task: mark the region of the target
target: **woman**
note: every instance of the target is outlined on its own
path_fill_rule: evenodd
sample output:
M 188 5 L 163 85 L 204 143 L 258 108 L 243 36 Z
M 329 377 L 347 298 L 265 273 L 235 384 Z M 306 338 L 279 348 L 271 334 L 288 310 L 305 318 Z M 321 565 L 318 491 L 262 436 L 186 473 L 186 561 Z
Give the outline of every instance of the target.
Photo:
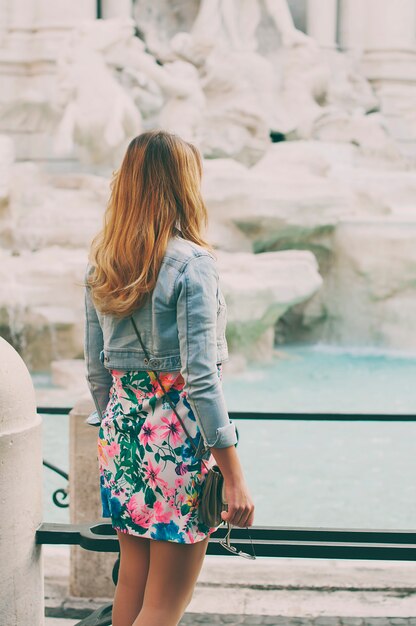
M 207 221 L 207 213 L 200 191 L 202 164 L 198 149 L 176 136 L 162 131 L 142 133 L 131 141 L 121 166 L 113 179 L 103 230 L 93 241 L 86 276 L 85 354 L 88 380 L 99 420 L 98 450 L 103 516 L 110 517 L 120 543 L 120 567 L 113 608 L 113 626 L 176 626 L 190 601 L 206 550 L 209 537 L 216 529 L 204 525 L 198 518 L 200 495 L 208 468 L 217 463 L 223 473 L 228 510 L 222 513 L 223 520 L 241 527 L 252 525 L 254 510 L 235 447 L 237 440 L 235 426 L 228 416 L 222 389 L 222 362 L 229 357 L 225 338 L 226 306 L 220 289 L 213 251 L 201 233 Z M 201 455 L 196 453 L 158 383 L 155 370 Z M 130 316 L 134 318 L 146 350 L 145 354 L 136 336 Z

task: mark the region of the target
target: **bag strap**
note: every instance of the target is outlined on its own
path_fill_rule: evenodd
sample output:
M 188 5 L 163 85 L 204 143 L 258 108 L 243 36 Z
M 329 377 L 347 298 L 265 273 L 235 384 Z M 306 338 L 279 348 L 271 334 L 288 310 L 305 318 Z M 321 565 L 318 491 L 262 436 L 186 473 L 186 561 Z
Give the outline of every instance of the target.
M 155 375 L 158 382 L 163 392 L 163 397 L 167 397 L 166 398 L 179 421 L 193 448 L 196 454 L 198 449 L 189 433 L 182 420 L 176 408 L 164 387 L 161 381 L 157 371 L 151 370 Z M 139 331 L 135 322 L 134 318 L 131 316 L 130 318 L 136 334 L 146 358 L 150 361 L 149 355 L 143 342 Z M 207 468 L 205 461 L 201 457 L 201 460 Z

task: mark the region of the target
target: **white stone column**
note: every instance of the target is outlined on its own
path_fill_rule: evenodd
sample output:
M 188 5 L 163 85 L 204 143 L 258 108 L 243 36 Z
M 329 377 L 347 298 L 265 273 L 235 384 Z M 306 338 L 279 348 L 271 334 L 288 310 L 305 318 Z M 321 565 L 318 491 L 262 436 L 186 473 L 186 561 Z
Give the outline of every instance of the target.
M 0 0 L 0 47 L 2 42 L 7 31 L 8 25 L 9 16 L 8 5 L 7 0 Z
M 84 20 L 92 20 L 96 19 L 96 0 L 77 0 L 69 2 L 66 0 L 37 0 L 35 20 L 34 23 L 36 46 L 36 50 L 40 58 L 55 61 L 57 55 L 62 42 L 62 38 L 72 29 L 77 26 Z
M 132 17 L 133 5 L 132 0 L 102 0 L 102 16 L 104 19 L 126 17 Z
M 34 389 L 28 370 L 19 355 L 4 339 L 0 338 L 0 498 L 0 624 L 10 626 L 44 626 L 44 594 L 43 567 L 41 546 L 35 544 L 35 532 L 42 520 L 42 493 L 43 477 L 42 454 L 42 422 L 36 411 L 36 405 Z
M 340 44 L 341 48 L 358 52 L 362 51 L 365 44 L 365 34 L 367 15 L 367 11 L 368 5 L 362 0 L 342 0 L 339 20 L 340 24 Z
M 416 41 L 416 0 L 365 0 L 341 0 L 340 33 L 342 47 L 349 49 L 364 48 L 369 51 L 402 50 L 414 49 Z
M 77 25 L 82 20 L 96 18 L 96 0 L 73 0 L 70 2 L 62 0 L 36 0 L 36 28 L 43 28 L 63 27 L 70 28 Z
M 8 49 L 12 46 L 22 53 L 29 53 L 31 61 L 37 60 L 36 57 L 43 51 L 39 44 L 39 40 L 51 38 L 56 40 L 56 46 L 60 43 L 63 33 L 76 26 L 82 20 L 96 18 L 96 0 L 52 0 L 11 0 L 7 3 L 1 0 L 1 15 L 4 19 L 9 37 L 7 44 Z M 31 47 L 23 51 L 24 41 L 27 38 Z M 52 52 L 53 59 L 55 56 L 55 48 Z
M 364 52 L 362 60 L 362 67 L 366 76 L 371 82 L 379 98 L 387 129 L 399 143 L 403 152 L 414 158 L 416 154 L 416 122 L 414 114 L 416 97 L 416 0 L 366 0 L 366 17 L 364 39 Z
M 367 50 L 384 50 L 388 49 L 401 50 L 415 49 L 416 39 L 416 0 L 380 0 L 365 0 L 367 15 L 365 34 L 365 45 Z
M 7 27 L 10 30 L 27 30 L 32 29 L 35 16 L 36 6 L 36 0 L 14 0 L 4 5 L 3 13 L 6 17 Z
M 96 19 L 96 4 L 95 0 L 79 0 L 68 2 L 65 0 L 37 0 L 36 12 L 34 24 L 35 35 L 34 36 L 34 48 L 39 59 L 54 63 L 57 56 L 63 40 L 72 29 L 77 26 L 84 20 L 92 20 Z
M 27 50 L 30 45 L 33 33 L 33 27 L 36 9 L 35 0 L 10 0 L 6 3 L 2 3 L 2 16 L 4 20 L 4 30 L 2 36 L 6 50 L 6 55 L 15 55 L 17 51 L 19 56 L 27 54 Z
M 103 519 L 101 515 L 100 480 L 98 465 L 98 450 L 97 446 L 98 428 L 85 423 L 85 419 L 93 411 L 93 403 L 90 395 L 78 401 L 70 414 L 70 462 L 69 477 L 70 519 L 71 523 L 103 522 L 110 522 L 109 518 Z M 71 546 L 70 559 L 70 594 L 79 597 L 102 597 L 111 598 L 114 593 L 114 585 L 112 581 L 112 569 L 117 557 L 117 553 L 111 553 L 88 551 L 78 546 Z
M 314 38 L 318 42 L 321 47 L 328 48 L 332 48 L 336 47 L 337 41 L 337 0 L 307 0 L 307 34 Z

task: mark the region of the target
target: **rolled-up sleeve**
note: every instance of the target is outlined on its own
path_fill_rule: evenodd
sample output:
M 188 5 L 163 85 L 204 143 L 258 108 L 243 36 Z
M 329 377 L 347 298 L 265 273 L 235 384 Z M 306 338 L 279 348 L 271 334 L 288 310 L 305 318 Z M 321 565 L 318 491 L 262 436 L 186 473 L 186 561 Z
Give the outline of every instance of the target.
M 92 300 L 91 289 L 85 281 L 85 319 L 84 350 L 86 369 L 86 378 L 100 421 L 109 401 L 109 394 L 112 383 L 112 379 L 111 374 L 101 361 L 100 356 L 103 349 L 103 336 L 102 331 L 94 304 Z
M 216 334 L 218 275 L 214 258 L 207 254 L 190 258 L 176 281 L 177 305 L 177 322 L 181 361 L 181 373 L 184 379 L 189 402 L 205 443 L 209 447 L 227 447 L 236 444 L 237 440 L 235 425 L 229 418 L 222 387 L 222 382 L 218 375 L 217 364 L 217 332 Z

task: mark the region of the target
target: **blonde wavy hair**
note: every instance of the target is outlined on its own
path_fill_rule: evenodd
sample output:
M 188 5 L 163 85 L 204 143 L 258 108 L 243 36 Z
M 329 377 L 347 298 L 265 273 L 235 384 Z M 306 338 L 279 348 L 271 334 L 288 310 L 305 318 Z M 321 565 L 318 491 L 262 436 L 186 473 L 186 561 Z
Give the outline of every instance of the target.
M 168 242 L 179 225 L 181 237 L 214 251 L 201 235 L 202 228 L 207 226 L 208 218 L 207 210 L 201 194 L 202 159 L 197 148 L 173 134 L 159 130 L 142 133 L 130 142 L 119 170 L 114 173 L 110 188 L 111 192 L 104 219 L 104 226 L 92 242 L 89 259 L 93 267 L 87 281 L 91 288 L 94 303 L 99 311 L 121 317 L 130 315 L 136 307 L 140 307 L 154 288 Z

